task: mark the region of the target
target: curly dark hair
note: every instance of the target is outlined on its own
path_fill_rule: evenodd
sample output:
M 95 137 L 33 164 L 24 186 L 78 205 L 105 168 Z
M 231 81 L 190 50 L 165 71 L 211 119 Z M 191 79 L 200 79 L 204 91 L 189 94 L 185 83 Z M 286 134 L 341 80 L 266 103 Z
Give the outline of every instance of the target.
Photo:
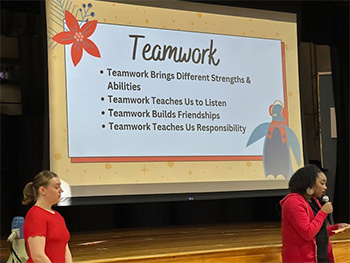
M 294 173 L 289 182 L 289 188 L 292 193 L 298 193 L 302 195 L 305 193 L 307 188 L 312 187 L 314 186 L 316 182 L 316 178 L 318 177 L 318 173 L 319 173 L 323 172 L 316 166 L 311 164 L 301 168 Z

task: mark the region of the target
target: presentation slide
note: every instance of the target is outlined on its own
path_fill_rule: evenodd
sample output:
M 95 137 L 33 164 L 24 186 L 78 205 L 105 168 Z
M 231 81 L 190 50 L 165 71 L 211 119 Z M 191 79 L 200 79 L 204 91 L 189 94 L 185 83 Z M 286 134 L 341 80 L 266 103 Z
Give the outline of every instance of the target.
M 170 1 L 171 6 L 138 5 L 114 2 L 69 0 L 65 1 L 46 0 L 48 45 L 50 125 L 50 169 L 57 173 L 63 182 L 67 196 L 91 196 L 186 193 L 278 189 L 287 188 L 289 178 L 303 163 L 298 75 L 296 21 L 295 15 L 272 12 L 222 7 L 211 8 L 207 5 Z

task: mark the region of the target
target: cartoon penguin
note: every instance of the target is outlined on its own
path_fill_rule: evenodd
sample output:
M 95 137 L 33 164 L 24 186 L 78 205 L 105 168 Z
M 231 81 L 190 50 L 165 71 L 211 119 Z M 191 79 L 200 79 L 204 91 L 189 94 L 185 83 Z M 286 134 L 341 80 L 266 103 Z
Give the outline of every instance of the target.
M 280 100 L 276 100 L 269 108 L 269 112 L 272 117 L 271 123 L 262 123 L 255 128 L 250 136 L 246 146 L 247 147 L 265 136 L 263 151 L 263 162 L 265 175 L 266 179 L 271 180 L 277 179 L 281 180 L 290 178 L 293 175 L 290 150 L 291 149 L 297 162 L 298 166 L 300 166 L 300 147 L 299 142 L 294 132 L 287 126 L 288 113 L 284 105 Z

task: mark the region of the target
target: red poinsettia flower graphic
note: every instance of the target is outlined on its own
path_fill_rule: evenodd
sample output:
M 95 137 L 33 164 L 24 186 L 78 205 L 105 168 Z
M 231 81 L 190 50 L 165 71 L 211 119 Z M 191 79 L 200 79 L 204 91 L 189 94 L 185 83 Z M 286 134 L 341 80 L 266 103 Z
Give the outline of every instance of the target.
M 83 49 L 88 53 L 93 56 L 97 57 L 101 57 L 99 50 L 92 40 L 88 39 L 94 32 L 96 28 L 97 24 L 97 20 L 86 22 L 81 28 L 77 20 L 70 12 L 66 10 L 65 13 L 65 17 L 68 28 L 71 31 L 64 31 L 59 33 L 52 38 L 55 41 L 61 44 L 65 45 L 69 44 L 73 44 L 71 48 L 71 55 L 74 66 L 76 66 L 80 61 L 82 57 L 83 53 Z

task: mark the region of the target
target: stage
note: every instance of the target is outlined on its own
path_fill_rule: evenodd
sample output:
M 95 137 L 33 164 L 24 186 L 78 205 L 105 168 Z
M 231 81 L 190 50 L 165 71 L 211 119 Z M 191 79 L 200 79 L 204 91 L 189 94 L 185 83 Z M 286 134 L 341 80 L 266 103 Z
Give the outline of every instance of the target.
M 268 223 L 253 223 L 195 226 L 183 226 L 140 229 L 119 229 L 111 231 L 80 233 L 71 233 L 70 247 L 73 255 L 74 262 L 88 263 L 117 262 L 130 262 L 154 263 L 165 262 L 192 263 L 196 262 L 207 263 L 211 262 L 232 263 L 281 262 L 281 230 L 279 222 L 270 222 Z M 341 263 L 350 262 L 350 231 L 330 237 L 333 246 L 336 262 Z M 9 255 L 9 247 L 5 240 L 1 240 L 1 260 L 6 261 Z

